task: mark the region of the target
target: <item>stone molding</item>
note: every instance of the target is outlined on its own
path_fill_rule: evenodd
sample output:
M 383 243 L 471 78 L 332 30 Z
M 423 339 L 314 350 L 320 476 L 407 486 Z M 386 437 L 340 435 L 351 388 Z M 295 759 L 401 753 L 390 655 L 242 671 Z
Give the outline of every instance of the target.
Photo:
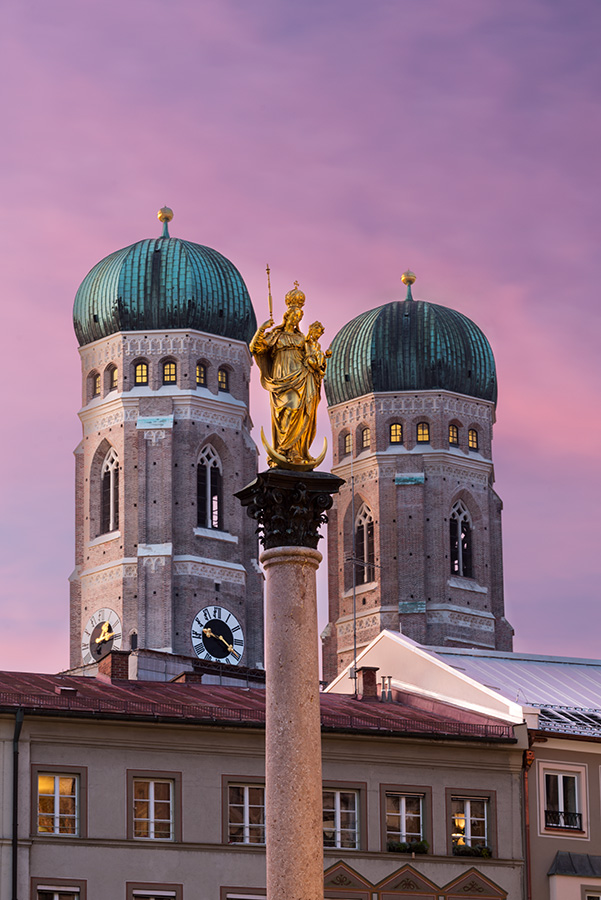
M 94 585 L 105 584 L 123 578 L 128 578 L 137 577 L 138 571 L 137 560 L 129 558 L 124 558 L 114 562 L 107 563 L 86 571 L 80 572 L 74 580 L 81 580 L 86 579 L 86 587 Z
M 328 409 L 332 426 L 338 428 L 358 422 L 375 413 L 382 415 L 429 413 L 445 412 L 450 415 L 485 422 L 494 421 L 495 404 L 490 401 L 480 401 L 473 398 L 442 390 L 440 391 L 398 392 L 393 394 L 369 394 L 351 401 L 345 401 Z
M 174 557 L 173 572 L 175 576 L 190 576 L 203 577 L 218 582 L 227 582 L 235 584 L 244 585 L 246 581 L 246 573 L 244 567 L 240 565 L 217 560 L 212 560 L 193 557 Z

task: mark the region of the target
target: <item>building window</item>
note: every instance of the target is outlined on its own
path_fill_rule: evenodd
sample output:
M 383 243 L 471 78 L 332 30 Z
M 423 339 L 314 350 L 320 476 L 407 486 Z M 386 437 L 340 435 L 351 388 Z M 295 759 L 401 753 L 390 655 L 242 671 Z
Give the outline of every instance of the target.
M 385 797 L 386 807 L 386 837 L 387 843 L 411 843 L 423 840 L 423 814 L 422 809 L 423 799 L 422 795 L 408 795 L 396 793 L 386 793 Z
M 79 891 L 73 891 L 63 888 L 56 890 L 52 888 L 38 888 L 36 896 L 38 900 L 79 900 L 80 896 Z
M 449 521 L 450 533 L 450 548 L 451 574 L 471 578 L 472 574 L 472 529 L 469 514 L 464 504 L 459 500 L 453 507 Z
M 101 378 L 99 373 L 94 373 L 92 377 L 92 394 L 94 398 L 100 396 L 101 390 Z
M 197 494 L 198 526 L 223 530 L 222 511 L 222 466 L 219 456 L 211 445 L 206 445 L 200 453 L 197 468 Z
M 218 371 L 218 389 L 221 391 L 229 392 L 229 374 L 228 370 L 224 368 L 220 368 Z
M 180 884 L 154 884 L 135 882 L 126 882 L 126 900 L 182 900 L 183 894 L 183 886 Z
M 332 790 L 323 790 L 323 825 L 324 847 L 359 849 L 358 804 L 358 795 L 357 791 Z
M 78 835 L 79 805 L 79 780 L 77 774 L 49 773 L 39 772 L 37 778 L 37 834 L 67 835 Z
M 167 361 L 162 364 L 162 378 L 163 384 L 175 384 L 177 376 L 177 369 L 175 361 Z
M 392 444 L 401 444 L 403 441 L 403 432 L 401 423 L 392 423 L 389 428 L 389 442 Z
M 473 798 L 451 797 L 452 853 L 461 853 L 460 848 L 465 847 L 488 847 L 488 835 L 487 814 L 488 800 L 484 798 Z
M 197 386 L 206 386 L 206 366 L 201 363 L 197 363 L 196 368 L 196 382 Z
M 417 443 L 425 443 L 430 441 L 430 430 L 428 422 L 420 422 L 417 426 Z
M 115 450 L 111 448 L 104 460 L 101 471 L 101 529 L 99 533 L 103 534 L 118 530 L 119 524 L 119 461 Z
M 448 440 L 450 445 L 459 445 L 459 431 L 458 427 L 454 424 L 449 424 L 449 431 Z
M 468 429 L 468 445 L 469 449 L 478 451 L 478 433 L 476 429 Z
M 361 449 L 366 450 L 370 448 L 371 438 L 370 427 L 364 427 L 361 432 Z
M 350 455 L 352 451 L 352 436 L 350 432 L 344 436 L 344 455 Z
M 150 840 L 174 840 L 173 804 L 173 790 L 174 786 L 172 780 L 157 780 L 134 778 L 133 783 L 133 839 Z
M 374 520 L 370 508 L 363 504 L 360 509 L 355 522 L 355 557 L 354 561 L 355 569 L 355 584 L 364 584 L 375 580 L 375 565 Z
M 265 844 L 265 787 L 260 785 L 229 784 L 228 789 L 228 843 Z
M 149 376 L 148 363 L 142 361 L 135 364 L 134 373 L 134 377 L 135 385 L 148 385 L 149 381 Z
M 113 391 L 118 389 L 118 370 L 116 366 L 110 366 L 107 372 L 107 388 L 109 392 Z
M 578 773 L 573 773 L 545 771 L 544 776 L 544 794 L 545 798 L 544 825 L 546 829 L 566 829 L 578 831 L 582 831 L 582 813 L 579 808 L 579 796 Z

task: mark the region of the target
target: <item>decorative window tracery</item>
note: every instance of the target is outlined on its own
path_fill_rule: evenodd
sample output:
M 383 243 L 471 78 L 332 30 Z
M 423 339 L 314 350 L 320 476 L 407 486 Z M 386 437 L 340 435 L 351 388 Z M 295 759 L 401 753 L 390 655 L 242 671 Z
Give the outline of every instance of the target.
M 355 583 L 359 585 L 375 581 L 375 569 L 374 565 L 375 557 L 374 522 L 373 515 L 367 504 L 363 504 L 358 513 L 355 522 Z
M 451 574 L 472 578 L 472 526 L 468 510 L 461 501 L 457 501 L 453 507 L 449 521 L 450 527 L 450 546 Z
M 389 442 L 392 444 L 403 444 L 403 431 L 402 424 L 397 422 L 390 425 L 389 432 Z
M 200 452 L 197 467 L 197 496 L 198 526 L 223 530 L 222 499 L 222 466 L 220 458 L 214 448 L 209 443 Z
M 101 472 L 101 534 L 107 533 L 117 530 L 119 526 L 119 461 L 115 449 L 111 448 L 108 452 L 102 465 Z

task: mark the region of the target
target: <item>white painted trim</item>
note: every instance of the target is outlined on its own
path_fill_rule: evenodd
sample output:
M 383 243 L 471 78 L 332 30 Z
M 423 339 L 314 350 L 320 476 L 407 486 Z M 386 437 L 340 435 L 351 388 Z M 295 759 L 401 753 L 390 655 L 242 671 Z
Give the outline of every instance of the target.
M 138 544 L 138 557 L 170 556 L 173 554 L 173 547 L 172 543 L 163 543 L 161 544 Z
M 121 532 L 118 530 L 103 534 L 96 538 L 86 543 L 86 547 L 89 548 L 97 545 L 102 544 L 121 538 Z
M 238 542 L 238 537 L 227 532 L 216 529 L 213 529 L 201 527 L 194 527 L 193 529 L 194 535 L 198 536 L 237 544 Z
M 114 568 L 122 567 L 131 564 L 137 564 L 137 558 L 125 558 L 125 557 L 118 560 L 105 563 L 98 566 L 87 569 L 79 573 L 79 577 L 82 578 L 104 571 Z
M 486 594 L 488 593 L 488 588 L 480 585 L 472 579 L 469 579 L 462 576 L 450 576 L 447 582 L 448 586 L 468 591 Z
M 246 573 L 245 567 L 240 564 L 227 561 L 196 556 L 187 554 L 185 555 L 177 555 L 173 557 L 173 562 L 191 562 L 216 567 L 229 569 L 233 571 L 238 571 Z

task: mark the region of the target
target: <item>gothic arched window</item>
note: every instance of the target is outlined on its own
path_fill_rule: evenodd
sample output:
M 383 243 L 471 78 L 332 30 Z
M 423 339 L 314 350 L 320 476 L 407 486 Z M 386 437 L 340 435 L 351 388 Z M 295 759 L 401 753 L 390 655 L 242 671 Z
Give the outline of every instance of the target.
M 106 381 L 107 393 L 118 389 L 118 370 L 116 366 L 112 365 L 107 368 L 106 373 Z
M 374 536 L 374 520 L 371 511 L 367 505 L 363 504 L 358 512 L 355 522 L 355 584 L 362 584 L 374 581 L 375 577 L 374 561 L 375 557 Z
M 104 460 L 101 470 L 101 534 L 107 533 L 118 530 L 119 526 L 119 460 L 115 450 L 111 447 Z
M 472 578 L 472 527 L 470 517 L 466 507 L 461 501 L 457 501 L 453 507 L 450 519 L 450 546 L 451 574 Z
M 101 379 L 100 374 L 96 372 L 92 376 L 92 396 L 95 397 L 100 396 L 101 390 Z
M 350 455 L 352 451 L 352 436 L 350 432 L 344 436 L 344 455 Z
M 206 445 L 200 452 L 197 467 L 197 494 L 198 526 L 206 528 L 223 529 L 222 514 L 222 466 L 218 455 L 211 445 Z
M 362 450 L 369 449 L 371 441 L 371 433 L 369 427 L 364 427 L 361 432 L 361 446 Z

